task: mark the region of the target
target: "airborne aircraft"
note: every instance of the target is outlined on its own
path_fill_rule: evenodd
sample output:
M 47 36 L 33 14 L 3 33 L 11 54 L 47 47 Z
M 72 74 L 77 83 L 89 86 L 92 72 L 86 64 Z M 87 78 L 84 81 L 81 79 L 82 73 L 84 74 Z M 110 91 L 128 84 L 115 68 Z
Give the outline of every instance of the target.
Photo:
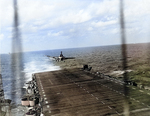
M 57 57 L 47 55 L 47 57 L 54 59 L 59 62 L 60 61 L 66 60 L 69 59 L 75 59 L 75 57 L 64 57 L 62 53 L 62 52 L 61 50 L 61 54 Z

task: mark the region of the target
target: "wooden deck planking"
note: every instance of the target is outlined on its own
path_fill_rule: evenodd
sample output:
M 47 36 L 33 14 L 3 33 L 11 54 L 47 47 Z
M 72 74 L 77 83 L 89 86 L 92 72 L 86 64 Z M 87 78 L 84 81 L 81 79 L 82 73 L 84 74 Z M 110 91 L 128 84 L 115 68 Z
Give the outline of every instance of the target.
M 40 89 L 40 93 L 43 98 L 46 98 L 45 103 L 44 109 L 50 111 L 50 113 L 46 115 L 48 116 L 52 115 L 67 116 L 74 116 L 78 115 L 83 116 L 92 115 L 96 116 L 96 115 L 100 116 L 113 114 L 111 115 L 119 115 L 116 113 L 122 113 L 123 111 L 123 106 L 124 96 L 119 93 L 120 92 L 124 93 L 123 92 L 123 85 L 104 79 L 103 79 L 91 74 L 78 69 L 67 69 L 65 70 L 55 71 L 40 73 L 36 73 L 35 76 L 37 77 L 38 83 L 41 81 L 44 90 Z M 145 108 L 145 106 L 143 106 L 139 103 L 135 103 L 139 105 L 135 106 L 135 104 L 130 104 L 131 109 L 133 110 L 139 108 Z M 46 107 L 48 104 L 49 108 Z M 109 89 L 112 88 L 113 90 Z

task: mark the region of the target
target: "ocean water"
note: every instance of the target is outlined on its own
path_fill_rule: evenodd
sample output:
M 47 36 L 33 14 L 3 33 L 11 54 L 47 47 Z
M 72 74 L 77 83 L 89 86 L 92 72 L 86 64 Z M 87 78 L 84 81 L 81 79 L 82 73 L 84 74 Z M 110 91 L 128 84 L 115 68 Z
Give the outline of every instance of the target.
M 60 50 L 53 50 L 49 51 L 44 51 L 28 52 L 24 52 L 22 55 L 22 64 L 20 68 L 20 77 L 14 77 L 16 71 L 15 70 L 15 65 L 12 66 L 11 59 L 11 54 L 2 54 L 1 57 L 1 72 L 2 76 L 3 86 L 5 97 L 5 99 L 11 99 L 13 103 L 17 105 L 17 104 L 21 104 L 21 98 L 25 93 L 25 83 L 31 80 L 32 78 L 32 74 L 38 72 L 51 71 L 56 70 L 60 70 L 60 67 L 58 66 L 54 66 L 52 59 L 50 59 L 44 55 L 47 55 L 56 56 L 60 54 Z M 10 69 L 14 68 L 14 70 L 13 71 Z

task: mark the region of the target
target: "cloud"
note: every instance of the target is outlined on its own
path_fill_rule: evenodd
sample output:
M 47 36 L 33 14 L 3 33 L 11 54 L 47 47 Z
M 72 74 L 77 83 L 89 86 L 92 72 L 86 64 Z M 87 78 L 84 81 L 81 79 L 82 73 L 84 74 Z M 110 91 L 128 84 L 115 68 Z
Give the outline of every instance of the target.
M 25 46 L 33 41 L 37 43 L 33 48 L 38 48 L 38 44 L 44 44 L 43 47 L 48 48 L 50 45 L 46 46 L 46 43 L 58 43 L 62 40 L 61 48 L 68 43 L 67 47 L 72 46 L 79 46 L 97 45 L 103 43 L 110 45 L 113 40 L 113 44 L 117 43 L 117 44 L 121 41 L 118 41 L 120 30 L 119 15 L 120 17 L 119 10 L 119 0 L 82 0 L 84 1 L 78 0 L 53 0 L 55 1 L 47 0 L 18 0 L 19 18 L 20 23 L 19 28 L 23 37 Z M 142 34 L 148 35 L 150 29 L 148 28 L 150 17 L 150 6 L 149 8 L 150 1 L 146 0 L 125 0 L 124 2 L 125 20 L 126 34 L 129 41 L 127 42 L 133 42 L 134 38 L 138 35 L 138 39 L 141 39 L 141 40 L 135 40 L 141 42 L 142 40 Z M 9 34 L 10 36 L 13 29 L 13 5 L 12 0 L 1 0 L 0 19 L 2 23 L 1 28 L 3 35 L 3 39 L 5 36 L 6 40 Z M 7 40 L 4 45 L 9 46 Z M 53 47 L 57 46 L 51 45 Z
M 4 23 L 1 23 L 1 27 L 10 26 L 11 25 L 12 27 L 11 23 L 12 25 L 13 15 L 13 7 L 12 0 L 1 0 L 0 5 L 0 21 Z
M 114 34 L 118 34 L 119 33 L 119 29 L 117 28 L 115 28 L 111 30 L 111 33 Z
M 128 17 L 132 17 L 132 18 L 136 17 L 134 18 L 144 16 L 149 14 L 150 12 L 150 6 L 149 8 L 150 1 L 146 0 L 135 0 L 129 1 L 131 0 L 127 0 L 124 2 L 125 10 L 125 16 Z
M 103 21 L 105 22 L 101 21 L 97 22 L 92 22 L 92 25 L 96 27 L 100 27 L 109 26 L 117 23 L 117 21 L 116 20 L 112 20 L 110 21 Z
M 91 31 L 94 29 L 91 27 L 90 27 L 86 30 Z
M 113 13 L 113 15 L 117 13 L 119 8 L 118 9 L 119 5 L 119 0 L 102 0 L 98 2 L 94 2 L 88 6 L 89 11 L 93 14 L 98 16 L 101 15 L 112 15 Z
M 63 33 L 63 31 L 58 31 L 60 32 L 56 32 L 54 33 L 50 32 L 46 35 L 51 36 L 61 36 Z
M 88 12 L 87 12 L 83 9 L 75 9 L 78 5 L 78 3 L 79 1 L 76 2 L 74 0 L 70 2 L 71 1 L 65 0 L 63 1 L 57 0 L 54 2 L 46 0 L 47 1 L 38 0 L 36 1 L 32 0 L 28 1 L 24 0 L 19 0 L 19 8 L 21 20 L 23 22 L 33 21 L 33 20 L 37 22 L 37 19 L 41 25 L 41 20 L 49 21 L 46 23 L 53 25 L 51 24 L 56 24 L 56 26 L 59 22 L 59 24 L 74 23 L 80 23 L 89 20 L 91 17 Z M 75 2 L 75 4 L 73 3 Z
M 4 34 L 0 34 L 0 40 L 3 40 L 4 38 Z

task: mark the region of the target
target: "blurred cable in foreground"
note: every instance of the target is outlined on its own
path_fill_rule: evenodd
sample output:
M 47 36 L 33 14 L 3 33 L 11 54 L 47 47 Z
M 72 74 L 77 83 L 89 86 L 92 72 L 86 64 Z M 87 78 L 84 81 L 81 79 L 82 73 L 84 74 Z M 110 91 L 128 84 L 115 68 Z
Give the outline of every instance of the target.
M 15 89 L 19 87 L 20 82 L 21 78 L 20 71 L 21 73 L 21 69 L 22 65 L 21 67 L 22 62 L 21 64 L 22 60 L 22 45 L 20 33 L 18 25 L 19 26 L 18 12 L 17 1 L 18 0 L 15 0 L 13 1 L 14 5 L 13 3 L 14 7 L 14 17 L 13 21 L 14 19 L 13 29 L 12 42 L 12 46 L 11 61 L 11 74 L 12 78 L 11 81 L 12 85 L 11 89 L 11 93 L 13 93 L 14 87 Z M 16 94 L 12 94 L 11 99 L 14 100 L 15 100 L 17 95 Z M 19 92 L 21 91 L 16 91 Z
M 127 71 L 126 73 L 127 67 L 127 61 L 126 57 L 127 59 L 126 43 L 125 28 L 124 13 L 124 5 L 123 0 L 120 0 L 120 26 L 121 30 L 120 28 L 121 32 L 121 37 L 122 47 L 121 45 L 122 49 L 122 60 L 123 58 L 122 65 L 124 73 L 123 78 L 124 78 L 124 82 L 126 82 L 128 80 L 127 75 Z M 124 99 L 124 114 L 125 116 L 129 116 L 129 111 L 128 98 L 126 97 Z M 125 96 L 129 95 L 128 94 L 128 89 L 124 83 L 124 92 Z

